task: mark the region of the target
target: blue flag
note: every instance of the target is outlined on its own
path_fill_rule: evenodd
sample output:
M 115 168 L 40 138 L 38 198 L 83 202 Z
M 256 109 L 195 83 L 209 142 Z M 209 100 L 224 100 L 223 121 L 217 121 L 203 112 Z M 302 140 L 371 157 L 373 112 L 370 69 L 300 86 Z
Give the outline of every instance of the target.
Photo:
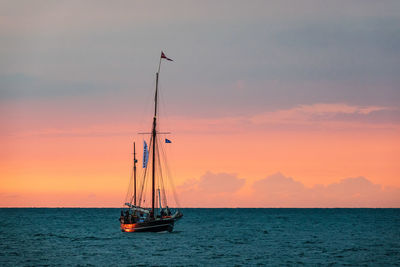
M 165 139 L 165 143 L 172 143 L 169 139 Z
M 143 158 L 143 168 L 146 168 L 147 166 L 149 153 L 148 148 L 146 141 L 144 141 L 144 145 Z

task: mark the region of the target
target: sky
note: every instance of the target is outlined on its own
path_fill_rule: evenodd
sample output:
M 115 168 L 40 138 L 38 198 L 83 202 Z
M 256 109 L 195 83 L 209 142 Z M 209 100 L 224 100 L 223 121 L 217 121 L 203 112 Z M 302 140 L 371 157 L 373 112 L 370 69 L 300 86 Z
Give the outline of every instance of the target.
M 132 165 L 132 141 L 141 146 L 144 137 L 137 132 L 150 131 L 155 79 L 161 49 L 174 61 L 161 63 L 159 130 L 170 131 L 172 143 L 165 146 L 181 207 L 400 207 L 400 22 L 400 1 L 98 1 L 0 1 L 0 207 L 120 207 L 124 200 Z

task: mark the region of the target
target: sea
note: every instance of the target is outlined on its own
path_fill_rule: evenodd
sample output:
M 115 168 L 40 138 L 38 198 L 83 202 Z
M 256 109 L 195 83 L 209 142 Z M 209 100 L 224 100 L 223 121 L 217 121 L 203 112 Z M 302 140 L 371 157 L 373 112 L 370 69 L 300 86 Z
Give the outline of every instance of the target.
M 344 266 L 400 266 L 400 209 L 278 209 L 182 209 L 184 217 L 176 223 L 172 233 L 122 233 L 119 224 L 120 209 L 103 208 L 4 208 L 0 211 L 0 266 L 255 266 L 259 265 L 276 266 Z

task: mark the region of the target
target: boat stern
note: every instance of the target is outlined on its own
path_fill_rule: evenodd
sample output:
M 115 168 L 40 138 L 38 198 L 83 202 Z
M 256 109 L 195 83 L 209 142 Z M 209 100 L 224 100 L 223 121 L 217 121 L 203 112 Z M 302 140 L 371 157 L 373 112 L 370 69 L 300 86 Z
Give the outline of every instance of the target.
M 134 232 L 135 230 L 135 224 L 123 224 L 122 222 L 121 227 L 121 231 L 124 232 Z

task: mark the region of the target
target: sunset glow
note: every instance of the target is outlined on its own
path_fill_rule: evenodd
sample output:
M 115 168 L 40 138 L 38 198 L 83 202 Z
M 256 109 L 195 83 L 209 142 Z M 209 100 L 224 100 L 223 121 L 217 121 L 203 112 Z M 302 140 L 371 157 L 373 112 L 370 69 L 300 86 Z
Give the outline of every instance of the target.
M 166 147 L 181 206 L 186 207 L 400 207 L 400 79 L 393 69 L 398 69 L 399 47 L 394 45 L 392 53 L 377 39 L 393 38 L 392 24 L 380 23 L 378 18 L 396 17 L 394 10 L 377 11 L 371 6 L 365 5 L 364 15 L 355 15 L 359 5 L 348 6 L 353 12 L 338 14 L 319 4 L 314 13 L 303 7 L 295 12 L 278 4 L 259 8 L 236 3 L 230 13 L 216 3 L 218 12 L 190 3 L 152 12 L 155 3 L 111 8 L 100 4 L 93 9 L 88 5 L 61 1 L 46 8 L 27 1 L 30 9 L 20 9 L 17 3 L 7 5 L 8 15 L 0 17 L 0 34 L 5 41 L 0 50 L 0 207 L 121 207 L 124 198 L 132 164 L 132 142 L 136 141 L 141 150 L 143 136 L 136 133 L 150 130 L 155 71 L 160 50 L 164 48 L 175 61 L 164 64 L 161 74 L 161 93 L 160 130 L 171 131 L 171 143 Z M 348 36 L 360 36 L 360 41 Z

